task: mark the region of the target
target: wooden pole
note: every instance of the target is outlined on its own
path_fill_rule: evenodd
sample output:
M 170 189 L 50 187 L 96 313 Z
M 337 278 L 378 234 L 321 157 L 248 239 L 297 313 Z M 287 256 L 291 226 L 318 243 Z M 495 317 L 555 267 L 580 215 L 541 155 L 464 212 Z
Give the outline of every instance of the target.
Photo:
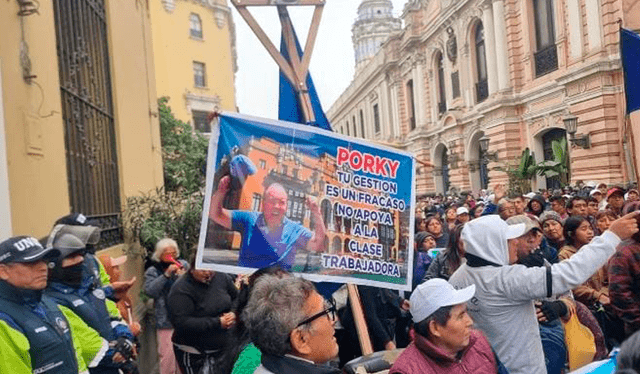
M 363 355 L 367 355 L 373 353 L 373 349 L 368 330 L 359 293 L 357 287 L 353 284 L 348 284 L 347 287 L 350 304 L 352 311 L 361 349 Z

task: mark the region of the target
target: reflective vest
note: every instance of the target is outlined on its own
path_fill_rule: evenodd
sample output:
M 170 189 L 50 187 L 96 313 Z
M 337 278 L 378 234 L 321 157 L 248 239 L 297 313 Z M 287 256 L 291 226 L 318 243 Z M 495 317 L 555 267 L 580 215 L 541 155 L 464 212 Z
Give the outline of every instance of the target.
M 112 319 L 107 309 L 105 295 L 102 289 L 98 288 L 93 290 L 76 289 L 60 283 L 55 282 L 51 282 L 45 292 L 45 294 L 53 299 L 58 304 L 65 306 L 70 309 L 82 319 L 88 325 L 95 330 L 105 339 L 109 341 L 115 340 L 115 336 L 112 328 Z
M 55 303 L 44 295 L 38 303 L 28 305 L 18 298 L 8 290 L 9 285 L 4 282 L 0 282 L 0 319 L 14 329 L 16 334 L 24 335 L 29 343 L 29 350 L 33 374 L 55 373 L 60 374 L 78 374 L 78 363 L 68 321 Z

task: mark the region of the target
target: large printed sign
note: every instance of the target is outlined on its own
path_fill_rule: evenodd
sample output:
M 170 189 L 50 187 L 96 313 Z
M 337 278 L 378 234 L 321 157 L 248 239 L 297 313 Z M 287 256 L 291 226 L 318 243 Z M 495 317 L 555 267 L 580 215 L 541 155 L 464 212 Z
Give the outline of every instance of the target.
M 414 160 L 409 154 L 308 126 L 226 113 L 218 117 L 218 126 L 214 126 L 209 151 L 206 194 L 196 267 L 232 273 L 250 273 L 259 268 L 277 265 L 311 280 L 371 285 L 409 291 L 411 283 L 414 211 L 410 205 L 414 200 Z

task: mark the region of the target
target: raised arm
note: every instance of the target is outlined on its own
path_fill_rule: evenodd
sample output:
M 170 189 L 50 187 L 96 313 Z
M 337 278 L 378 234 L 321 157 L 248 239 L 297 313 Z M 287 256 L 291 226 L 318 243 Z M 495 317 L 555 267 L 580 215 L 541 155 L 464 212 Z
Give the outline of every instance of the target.
M 616 247 L 621 241 L 629 238 L 638 231 L 635 216 L 635 212 L 614 221 L 608 230 L 600 236 L 596 237 L 588 244 L 584 246 L 570 258 L 551 266 L 552 294 L 557 295 L 573 289 L 582 284 L 598 270 L 601 266 L 605 265 L 608 260 L 615 252 Z M 546 281 L 546 267 L 525 268 L 517 265 L 508 269 L 503 284 L 509 297 L 514 300 L 527 300 L 545 297 L 547 292 Z
M 211 198 L 209 214 L 209 218 L 218 224 L 226 228 L 227 229 L 231 229 L 232 220 L 231 219 L 231 212 L 223 207 L 223 202 L 226 195 L 230 188 L 230 176 L 225 176 L 218 182 L 218 187 L 216 191 Z
M 313 236 L 309 241 L 306 248 L 307 250 L 315 252 L 320 252 L 324 250 L 324 240 L 326 236 L 326 230 L 321 212 L 319 207 L 317 203 L 313 198 L 307 197 L 307 205 L 311 213 L 312 218 L 315 224 Z

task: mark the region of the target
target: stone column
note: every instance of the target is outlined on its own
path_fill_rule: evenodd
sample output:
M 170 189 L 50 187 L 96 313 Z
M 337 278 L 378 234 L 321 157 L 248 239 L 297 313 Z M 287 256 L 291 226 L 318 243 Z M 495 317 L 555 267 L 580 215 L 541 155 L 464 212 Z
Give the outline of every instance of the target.
M 587 24 L 587 31 L 589 46 L 589 50 L 594 51 L 599 50 L 602 46 L 602 27 L 600 11 L 600 1 L 596 0 L 592 0 L 590 1 L 586 1 L 585 4 Z
M 399 104 L 398 91 L 399 81 L 395 81 L 390 85 L 391 93 L 391 99 L 392 103 L 391 107 L 392 113 L 391 112 L 392 122 L 392 127 L 391 138 L 397 138 L 401 136 L 401 130 L 399 110 Z
M 485 2 L 482 7 L 483 24 L 485 45 L 487 63 L 488 85 L 488 91 L 490 95 L 497 91 L 498 85 L 498 74 L 496 60 L 496 43 L 494 29 L 494 24 L 493 15 L 490 2 Z M 476 62 L 471 60 L 472 66 L 476 67 Z
M 438 100 L 437 95 L 438 97 L 437 90 L 437 84 L 435 81 L 435 73 L 433 69 L 430 69 L 428 73 L 429 77 L 428 76 L 429 86 L 428 93 L 431 99 L 431 105 L 429 105 L 428 112 L 429 117 L 432 124 L 436 123 L 438 118 L 437 113 L 437 104 Z
M 492 5 L 493 7 L 493 12 L 495 36 L 496 57 L 498 78 L 498 90 L 503 90 L 510 87 L 508 53 L 506 35 L 506 26 L 505 17 L 504 0 L 495 0 Z
M 414 89 L 416 97 L 414 101 L 415 105 L 416 121 L 416 128 L 422 127 L 426 125 L 426 117 L 425 112 L 426 108 L 426 104 L 424 92 L 425 91 L 424 82 L 425 84 L 424 75 L 424 67 L 425 59 L 423 54 L 417 54 L 416 57 L 416 66 L 414 70 Z
M 389 135 L 391 130 L 392 124 L 392 120 L 390 114 L 390 108 L 389 91 L 388 84 L 386 78 L 383 79 L 380 89 L 380 94 L 379 109 L 381 131 L 380 134 L 382 139 L 386 139 Z
M 569 48 L 570 46 L 569 54 L 572 59 L 578 59 L 582 57 L 583 51 L 583 38 L 582 29 L 579 0 L 567 0 L 567 9 L 569 29 L 568 31 L 569 35 Z

